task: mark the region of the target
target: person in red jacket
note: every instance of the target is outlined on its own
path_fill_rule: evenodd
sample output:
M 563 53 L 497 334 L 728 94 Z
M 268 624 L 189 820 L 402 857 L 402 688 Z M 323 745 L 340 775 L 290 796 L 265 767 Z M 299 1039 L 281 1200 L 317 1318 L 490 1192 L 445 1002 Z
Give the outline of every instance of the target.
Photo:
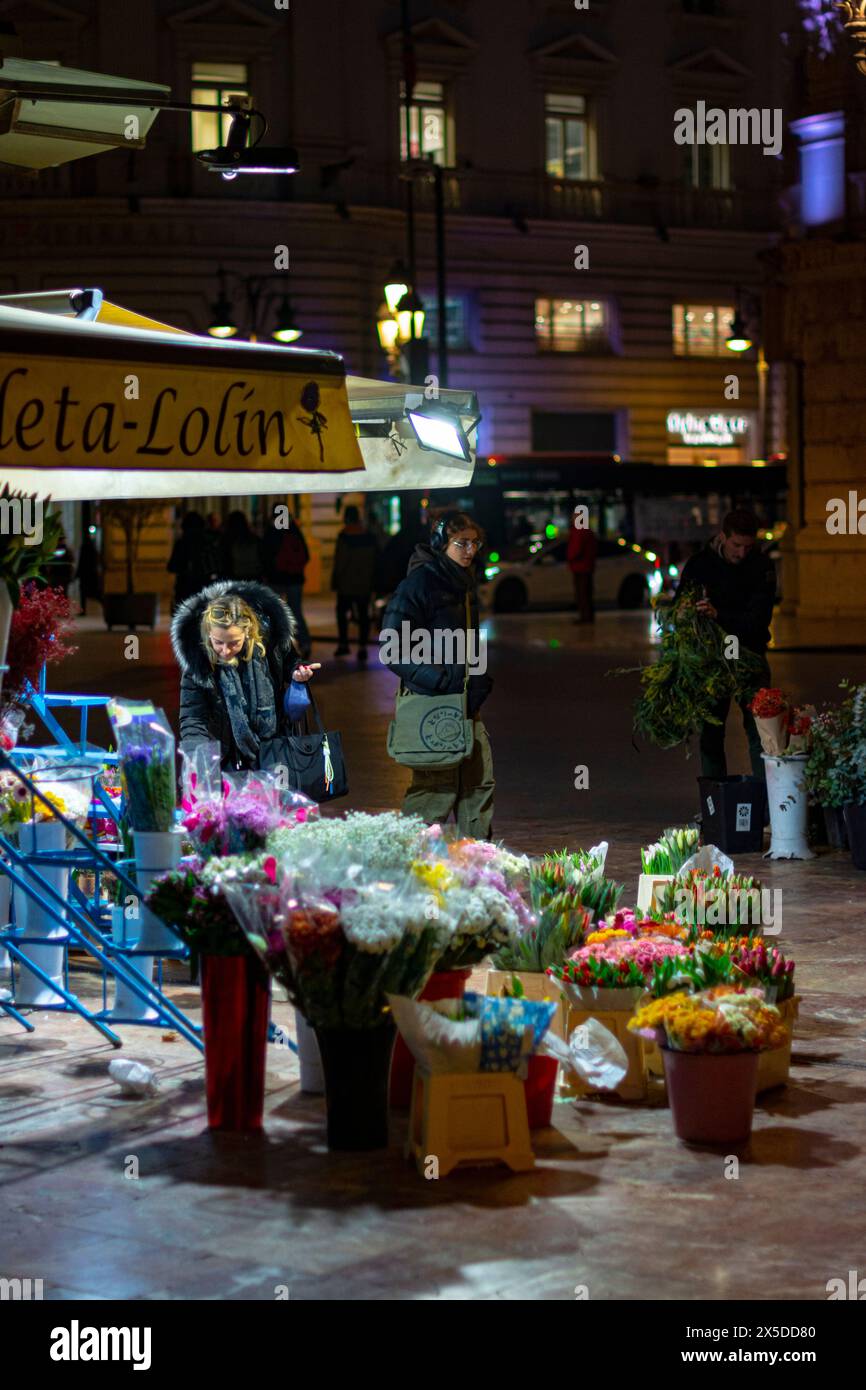
M 573 576 L 578 623 L 594 623 L 593 578 L 598 549 L 596 536 L 588 524 L 586 508 L 578 505 L 575 510 L 568 541 L 567 562 Z

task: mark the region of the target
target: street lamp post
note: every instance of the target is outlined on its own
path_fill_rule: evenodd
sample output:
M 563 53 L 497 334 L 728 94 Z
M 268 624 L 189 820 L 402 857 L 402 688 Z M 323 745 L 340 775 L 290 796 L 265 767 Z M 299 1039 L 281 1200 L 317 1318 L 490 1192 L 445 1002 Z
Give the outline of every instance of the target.
M 212 307 L 212 321 L 207 330 L 210 336 L 221 338 L 235 337 L 239 331 L 233 317 L 234 312 L 226 284 L 231 277 L 242 290 L 246 303 L 249 342 L 257 342 L 263 330 L 265 314 L 272 305 L 278 302 L 275 325 L 270 336 L 279 342 L 287 344 L 297 341 L 302 335 L 302 330 L 298 327 L 290 298 L 287 293 L 267 292 L 267 287 L 271 282 L 285 279 L 281 273 L 245 276 L 219 266 L 218 271 L 221 292 Z

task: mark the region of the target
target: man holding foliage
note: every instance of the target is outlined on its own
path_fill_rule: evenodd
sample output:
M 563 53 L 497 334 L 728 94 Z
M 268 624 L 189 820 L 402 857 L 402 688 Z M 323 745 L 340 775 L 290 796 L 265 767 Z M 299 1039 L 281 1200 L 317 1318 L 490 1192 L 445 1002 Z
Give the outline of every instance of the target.
M 739 645 L 763 659 L 765 671 L 759 685 L 771 685 L 771 679 L 766 657 L 776 590 L 776 578 L 774 564 L 758 545 L 759 522 L 753 513 L 738 508 L 726 516 L 720 533 L 686 563 L 681 576 L 678 594 L 690 589 L 699 589 L 698 611 L 717 622 L 732 639 L 730 660 L 739 658 Z M 718 780 L 728 776 L 725 749 L 725 727 L 731 700 L 724 700 L 714 711 L 720 723 L 703 723 L 700 736 L 702 775 Z M 763 779 L 765 775 L 760 738 L 747 701 L 742 699 L 740 706 L 749 747 L 753 776 Z

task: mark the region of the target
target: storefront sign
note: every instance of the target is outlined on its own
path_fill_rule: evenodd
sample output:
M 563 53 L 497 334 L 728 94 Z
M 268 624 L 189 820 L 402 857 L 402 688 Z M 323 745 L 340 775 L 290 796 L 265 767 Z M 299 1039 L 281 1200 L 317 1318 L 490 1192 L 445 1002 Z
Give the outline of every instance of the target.
M 708 414 L 688 412 L 670 412 L 667 419 L 668 442 L 697 447 L 733 447 L 744 443 L 750 431 L 751 421 L 747 415 L 727 415 L 723 413 Z
M 8 349 L 0 342 L 0 463 L 32 469 L 81 468 L 85 469 L 186 470 L 340 474 L 364 468 L 341 371 L 262 370 L 272 362 L 233 354 L 230 350 L 199 353 L 194 365 L 166 350 L 163 361 L 139 360 L 132 344 L 122 356 L 55 355 Z

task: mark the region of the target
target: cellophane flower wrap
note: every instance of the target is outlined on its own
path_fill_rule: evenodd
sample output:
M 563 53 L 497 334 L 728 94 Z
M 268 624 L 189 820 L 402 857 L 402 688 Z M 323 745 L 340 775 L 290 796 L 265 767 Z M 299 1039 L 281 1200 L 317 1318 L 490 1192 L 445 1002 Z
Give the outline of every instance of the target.
M 293 1003 L 313 1027 L 323 1029 L 365 1029 L 383 1024 L 390 1017 L 387 994 L 418 994 L 431 974 L 439 952 L 439 928 L 428 912 L 429 898 L 405 869 L 395 874 L 359 863 L 347 852 L 307 846 L 274 862 L 274 883 L 250 891 L 248 885 L 225 883 L 223 889 L 242 929 L 268 969 L 285 987 Z
M 449 841 L 438 825 L 428 827 L 420 818 L 392 812 L 375 815 L 352 812 L 343 817 L 322 819 L 290 831 L 278 830 L 268 838 L 268 847 L 290 867 L 306 855 L 315 855 L 318 863 L 356 863 L 385 881 L 403 884 L 403 897 L 409 891 L 405 878 L 418 898 L 426 922 L 436 929 L 437 971 L 471 966 L 530 926 L 532 918 L 525 896 L 530 861 L 495 845 L 469 840 Z M 331 868 L 329 877 L 339 882 Z
M 276 874 L 276 860 L 264 854 L 204 859 L 192 856 L 178 868 L 161 876 L 154 882 L 146 899 L 147 906 L 163 921 L 175 929 L 194 955 L 239 956 L 252 954 L 252 949 L 228 901 L 225 891 L 225 884 L 237 885 L 243 892 L 253 892 L 257 887 L 272 885 Z
M 534 918 L 527 901 L 530 865 L 527 857 L 514 855 L 503 847 L 486 842 L 464 839 L 449 842 L 436 836 L 437 827 L 432 827 L 426 843 L 427 858 L 413 860 L 412 872 L 429 896 L 427 912 L 439 927 L 440 952 L 436 970 L 464 968 L 477 964 L 491 952 L 506 947 L 533 926 Z
M 318 816 L 318 806 L 299 792 L 283 789 L 276 774 L 265 772 L 224 774 L 219 767 L 219 744 L 209 743 L 198 747 L 184 758 L 183 792 L 181 806 L 183 813 L 182 824 L 197 854 L 202 858 L 260 852 L 265 848 L 269 836 L 278 829 L 290 829 Z
M 142 832 L 165 832 L 173 828 L 176 804 L 175 738 L 163 711 L 146 706 L 136 707 L 133 702 L 113 700 L 108 708 L 117 744 L 119 769 L 125 797 L 126 811 L 132 830 Z
M 778 1009 L 766 1001 L 763 990 L 724 985 L 693 994 L 677 993 L 656 1000 L 640 1009 L 629 1022 L 629 1029 L 674 1051 L 707 1054 L 726 1054 L 769 1050 L 783 1046 L 787 1038 L 786 1028 Z

